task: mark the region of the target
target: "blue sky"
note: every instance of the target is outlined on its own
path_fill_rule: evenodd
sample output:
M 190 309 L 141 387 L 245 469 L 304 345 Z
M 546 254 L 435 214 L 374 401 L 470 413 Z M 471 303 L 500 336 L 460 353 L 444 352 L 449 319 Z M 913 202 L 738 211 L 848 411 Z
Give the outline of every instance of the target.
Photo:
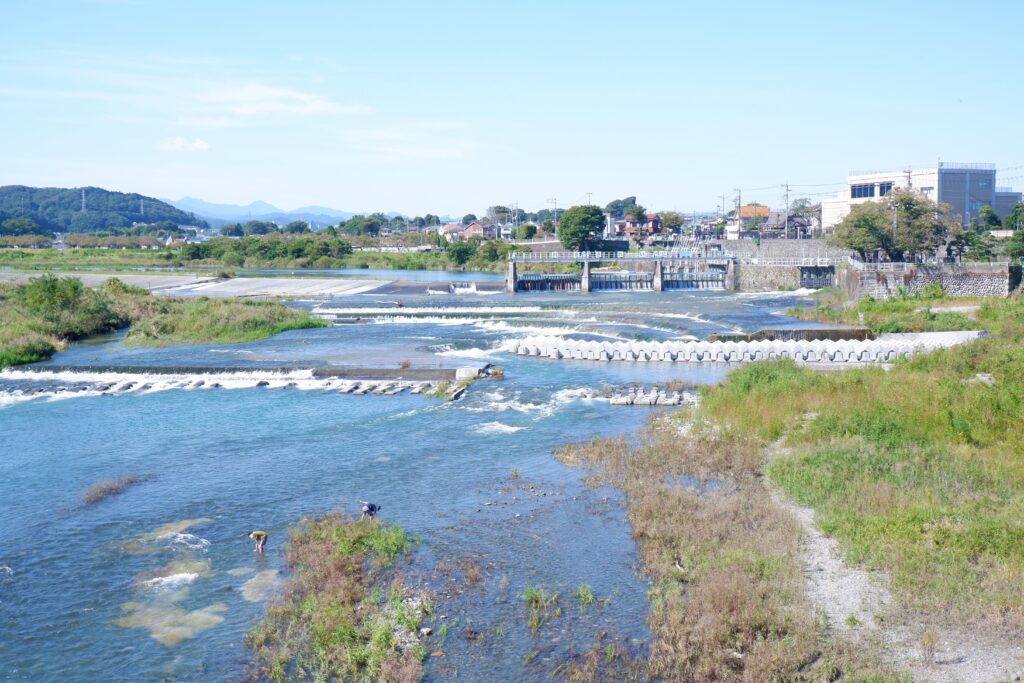
M 827 192 L 852 169 L 891 169 L 943 160 L 996 162 L 1003 183 L 1024 187 L 1024 91 L 1021 87 L 1023 2 L 740 2 L 520 0 L 513 2 L 272 2 L 105 0 L 70 2 L 5 0 L 0 36 L 0 184 L 95 186 L 172 198 L 188 195 L 218 202 L 267 201 L 286 209 L 315 204 L 348 210 L 462 215 L 499 203 L 537 210 L 556 197 L 560 206 L 634 195 L 649 209 L 714 210 L 721 194 L 745 187 L 743 198 L 779 205 L 782 182 L 794 183 L 793 195 Z

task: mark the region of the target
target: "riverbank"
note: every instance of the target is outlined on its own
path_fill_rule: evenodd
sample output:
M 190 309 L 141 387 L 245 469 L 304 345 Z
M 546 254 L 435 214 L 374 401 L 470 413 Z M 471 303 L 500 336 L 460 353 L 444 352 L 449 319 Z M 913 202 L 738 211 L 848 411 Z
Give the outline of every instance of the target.
M 909 671 L 917 681 L 992 681 L 1012 678 L 1024 668 L 1024 653 L 1017 645 L 1024 623 L 1024 561 L 1017 550 L 1024 535 L 1024 454 L 1017 435 L 1024 395 L 1024 303 L 1017 299 L 976 302 L 936 298 L 926 301 L 916 298 L 838 306 L 837 301 L 798 311 L 802 319 L 865 324 L 877 332 L 982 329 L 990 334 L 967 344 L 897 361 L 890 369 L 868 368 L 821 374 L 787 361 L 761 361 L 732 371 L 722 384 L 706 388 L 701 405 L 668 418 L 658 417 L 634 442 L 621 439 L 594 440 L 564 447 L 555 454 L 562 462 L 586 469 L 591 484 L 611 484 L 625 492 L 631 530 L 652 583 L 648 623 L 654 638 L 645 667 L 652 677 L 717 680 L 903 680 Z
M 970 326 L 987 330 L 989 335 L 971 343 L 900 361 L 889 371 L 869 368 L 827 374 L 815 373 L 784 361 L 756 364 L 734 371 L 723 384 L 707 391 L 700 415 L 726 434 L 748 434 L 769 451 L 764 473 L 790 499 L 812 511 L 818 529 L 836 540 L 847 564 L 883 575 L 893 603 L 872 616 L 883 624 L 880 648 L 924 680 L 937 679 L 926 671 L 937 662 L 945 662 L 942 676 L 991 681 L 996 674 L 1009 678 L 1024 667 L 1024 654 L 1015 646 L 1024 627 L 1024 597 L 1018 589 L 1024 579 L 1024 561 L 1018 549 L 1024 537 L 1024 451 L 1018 436 L 1024 393 L 1024 301 L 988 300 L 977 309 Z M 868 301 L 843 309 L 814 309 L 817 320 L 850 320 L 862 312 L 870 325 L 882 330 L 926 324 L 954 329 L 968 319 L 961 313 L 931 313 L 929 305 L 945 309 L 962 301 L 908 299 L 881 304 Z M 873 630 L 868 624 L 853 632 Z
M 5 323 L 0 329 L 0 368 L 45 360 L 73 341 L 127 327 L 126 343 L 137 345 L 156 345 L 253 341 L 289 330 L 326 326 L 325 322 L 309 315 L 308 311 L 291 309 L 279 303 L 205 298 L 184 299 L 156 297 L 147 290 L 129 286 L 116 279 L 106 280 L 97 290 L 86 287 L 78 278 L 60 278 L 46 274 L 19 285 L 0 285 L 0 317 Z

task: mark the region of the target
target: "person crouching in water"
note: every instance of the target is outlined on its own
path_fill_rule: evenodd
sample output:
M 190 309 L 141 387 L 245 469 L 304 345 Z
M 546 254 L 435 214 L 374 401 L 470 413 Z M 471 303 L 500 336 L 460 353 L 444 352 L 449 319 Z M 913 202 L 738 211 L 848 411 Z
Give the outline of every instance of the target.
M 381 506 L 371 502 L 365 501 L 361 501 L 362 505 L 360 521 L 367 518 L 374 519 L 381 508 Z
M 249 538 L 255 540 L 255 546 L 254 551 L 263 554 L 267 538 L 267 533 L 261 530 L 255 530 L 249 534 Z

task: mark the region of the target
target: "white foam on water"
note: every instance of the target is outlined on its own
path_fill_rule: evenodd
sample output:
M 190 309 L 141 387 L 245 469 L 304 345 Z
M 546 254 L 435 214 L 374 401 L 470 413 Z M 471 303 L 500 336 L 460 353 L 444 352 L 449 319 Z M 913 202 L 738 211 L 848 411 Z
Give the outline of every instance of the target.
M 200 550 L 204 551 L 209 547 L 210 543 L 207 539 L 201 538 L 192 534 L 184 533 L 173 533 L 158 538 L 169 538 L 172 543 L 185 546 L 191 550 Z
M 146 588 L 157 590 L 173 590 L 193 582 L 199 577 L 199 573 L 191 573 L 185 572 L 162 577 L 157 577 L 144 581 L 139 585 Z
M 471 358 L 476 359 L 488 358 L 499 353 L 505 352 L 505 349 L 501 347 L 486 349 L 477 348 L 457 349 L 450 349 L 436 352 L 435 355 L 451 357 Z
M 501 422 L 495 421 L 479 425 L 474 431 L 480 434 L 504 434 L 515 433 L 523 430 L 525 428 L 521 426 L 513 426 Z
M 363 317 L 379 315 L 425 316 L 437 316 L 452 314 L 457 316 L 478 315 L 501 315 L 544 312 L 554 310 L 536 306 L 458 306 L 398 307 L 334 307 L 324 306 L 313 309 L 314 314 L 356 316 Z
M 27 370 L 10 368 L 0 372 L 0 380 L 39 382 L 61 382 L 86 387 L 75 390 L 64 387 L 29 393 L 16 389 L 0 392 L 0 408 L 35 399 L 56 401 L 80 397 L 91 397 L 132 393 L 149 394 L 170 390 L 223 389 L 246 389 L 261 386 L 269 389 L 292 388 L 302 391 L 330 390 L 338 385 L 338 379 L 329 377 L 321 378 L 315 377 L 311 369 L 285 370 L 264 370 L 258 369 L 215 372 L 178 373 L 99 371 L 84 367 L 79 370 Z M 108 387 L 101 391 L 100 386 Z

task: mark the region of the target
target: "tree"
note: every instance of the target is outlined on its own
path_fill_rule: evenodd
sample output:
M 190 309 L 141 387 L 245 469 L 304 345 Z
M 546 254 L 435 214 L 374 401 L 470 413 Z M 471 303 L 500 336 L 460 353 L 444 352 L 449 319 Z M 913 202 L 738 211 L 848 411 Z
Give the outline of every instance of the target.
M 663 211 L 658 214 L 665 229 L 671 232 L 678 230 L 683 225 L 684 219 L 682 215 L 674 211 Z
M 1002 222 L 990 205 L 984 205 L 979 208 L 978 218 L 981 224 L 987 228 L 985 229 L 1000 229 Z
M 298 234 L 310 232 L 309 224 L 301 220 L 296 220 L 290 222 L 283 227 L 283 232 L 291 234 Z
M 537 234 L 537 227 L 531 223 L 526 223 L 516 227 L 514 235 L 515 239 L 522 240 L 532 239 Z
M 0 223 L 0 235 L 8 235 L 13 236 L 39 234 L 43 232 L 38 224 L 30 218 L 10 218 Z
M 605 212 L 611 215 L 613 220 L 618 220 L 623 218 L 628 214 L 632 213 L 633 209 L 637 206 L 636 197 L 631 196 L 621 199 L 615 200 L 606 205 Z
M 553 234 L 555 231 L 555 227 L 553 221 L 549 219 L 544 220 L 541 226 L 541 231 L 548 234 Z
M 978 230 L 970 229 L 960 232 L 947 246 L 947 255 L 953 256 L 971 261 L 990 261 L 994 256 L 995 243 L 993 239 L 986 230 Z
M 404 217 L 400 216 L 396 216 L 391 219 L 389 224 L 391 228 L 395 230 L 404 229 L 406 226 L 406 221 Z
M 467 225 L 478 220 L 476 215 L 472 213 L 468 213 L 462 217 L 462 225 Z
M 243 228 L 240 224 L 234 223 L 236 224 L 227 224 L 221 227 L 220 233 L 224 236 L 233 237 L 241 237 L 245 234 Z
M 947 236 L 957 234 L 958 228 L 955 221 L 949 217 L 949 205 L 934 203 L 913 190 L 894 190 L 882 200 L 862 203 L 853 207 L 851 211 L 836 227 L 832 238 L 833 244 L 856 251 L 864 258 L 875 252 L 883 252 L 891 261 L 900 261 L 922 255 L 930 255 L 945 242 Z
M 439 217 L 432 214 L 426 214 L 424 217 L 424 221 L 426 226 L 438 226 L 442 224 Z
M 1024 225 L 1024 203 L 1017 203 L 1012 208 L 1008 214 L 1003 218 L 1003 228 L 1010 230 L 1020 230 Z
M 1020 259 L 1024 258 L 1024 230 L 1016 230 L 1006 246 L 1006 255 L 1012 259 Z
M 277 225 L 268 221 L 249 220 L 243 227 L 244 235 L 263 235 L 279 231 L 278 230 Z
M 462 266 L 471 258 L 475 255 L 479 244 L 476 241 L 468 240 L 466 241 L 455 242 L 448 245 L 445 250 L 448 259 L 457 265 Z
M 558 238 L 565 248 L 575 251 L 585 250 L 594 238 L 604 227 L 604 216 L 602 210 L 597 206 L 591 205 L 573 206 L 563 214 L 558 228 Z

